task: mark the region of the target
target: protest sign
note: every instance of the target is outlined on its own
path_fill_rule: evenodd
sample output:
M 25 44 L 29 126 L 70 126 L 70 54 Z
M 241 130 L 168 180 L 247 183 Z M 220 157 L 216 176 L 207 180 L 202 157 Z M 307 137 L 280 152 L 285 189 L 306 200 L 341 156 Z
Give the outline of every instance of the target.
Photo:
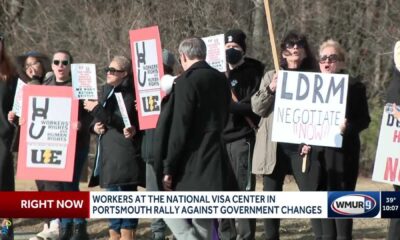
M 72 87 L 27 85 L 23 90 L 23 104 L 22 108 L 20 142 L 18 160 L 17 178 L 24 179 L 46 180 L 59 181 L 72 181 L 74 165 L 76 138 L 78 123 L 78 100 L 73 98 Z
M 341 147 L 342 143 L 342 138 L 340 126 L 345 120 L 345 115 L 348 85 L 348 75 L 342 74 L 330 74 L 303 72 L 287 71 L 279 71 L 275 97 L 274 116 L 272 134 L 272 140 L 277 142 L 300 143 L 304 143 L 314 145 L 336 147 Z
M 220 35 L 211 36 L 202 38 L 206 45 L 207 49 L 206 62 L 212 67 L 216 69 L 221 72 L 225 72 L 226 70 L 226 60 L 225 45 L 224 34 L 218 34 Z
M 400 154 L 400 149 L 399 145 L 400 141 L 400 121 L 394 118 L 392 111 L 392 104 L 387 104 L 384 108 L 381 125 L 378 144 L 376 154 L 372 180 L 391 184 L 400 185 L 400 166 L 399 162 Z
M 119 92 L 117 93 L 115 93 L 115 97 L 116 97 L 120 112 L 125 126 L 125 128 L 127 128 L 131 127 L 131 125 L 124 101 L 122 94 Z
M 20 79 L 18 79 L 14 99 L 12 110 L 16 115 L 16 116 L 21 117 L 22 103 L 22 89 L 26 84 Z
M 80 64 L 71 64 L 71 70 L 72 84 L 74 92 L 74 96 L 78 99 L 98 99 L 97 93 L 97 89 L 96 70 L 95 64 L 86 64 L 82 63 Z
M 157 25 L 152 27 L 129 31 L 132 60 L 136 97 L 139 122 L 139 126 L 141 130 L 155 128 L 160 111 L 161 100 L 164 94 L 161 91 L 161 85 L 160 80 L 164 73 L 163 68 L 162 53 L 159 32 Z

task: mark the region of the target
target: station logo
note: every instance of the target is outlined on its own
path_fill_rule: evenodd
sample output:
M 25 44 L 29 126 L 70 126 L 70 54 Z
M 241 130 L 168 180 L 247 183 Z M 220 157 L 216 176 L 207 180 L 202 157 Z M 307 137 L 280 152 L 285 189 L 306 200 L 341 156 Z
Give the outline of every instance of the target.
M 360 217 L 364 218 L 369 217 L 377 217 L 380 212 L 380 192 L 328 192 L 328 217 L 338 218 L 345 217 Z

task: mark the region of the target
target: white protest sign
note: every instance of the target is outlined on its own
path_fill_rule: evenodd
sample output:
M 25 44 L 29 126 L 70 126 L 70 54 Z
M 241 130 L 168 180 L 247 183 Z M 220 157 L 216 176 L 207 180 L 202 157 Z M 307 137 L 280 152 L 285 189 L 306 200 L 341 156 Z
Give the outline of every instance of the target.
M 116 97 L 120 112 L 125 126 L 127 128 L 131 127 L 131 125 L 124 101 L 122 94 L 120 92 L 116 92 L 118 93 L 115 93 L 115 97 Z
M 20 79 L 19 78 L 17 84 L 16 88 L 16 92 L 14 98 L 13 106 L 12 108 L 12 112 L 13 112 L 19 117 L 21 116 L 22 106 L 22 95 L 23 91 L 22 90 L 26 83 L 25 83 Z
M 221 72 L 225 72 L 226 70 L 226 60 L 225 45 L 224 34 L 218 34 L 220 35 L 211 36 L 202 38 L 206 45 L 207 49 L 206 62 L 212 67 L 216 69 Z
M 399 161 L 400 155 L 400 122 L 393 117 L 392 112 L 392 104 L 387 104 L 384 109 L 382 119 L 377 150 L 376 155 L 373 173 L 372 180 L 391 184 L 400 185 L 400 165 Z
M 88 64 L 83 63 L 79 64 L 71 64 L 71 71 L 72 83 L 74 94 L 77 99 L 98 99 L 97 92 L 97 88 L 96 71 L 95 64 Z
M 278 79 L 275 97 L 274 116 L 272 134 L 272 141 L 294 143 L 303 143 L 322 146 L 338 147 L 342 147 L 342 137 L 340 129 L 340 125 L 344 122 L 345 116 L 348 86 L 348 75 L 342 74 L 329 74 L 305 72 L 285 71 L 279 71 Z

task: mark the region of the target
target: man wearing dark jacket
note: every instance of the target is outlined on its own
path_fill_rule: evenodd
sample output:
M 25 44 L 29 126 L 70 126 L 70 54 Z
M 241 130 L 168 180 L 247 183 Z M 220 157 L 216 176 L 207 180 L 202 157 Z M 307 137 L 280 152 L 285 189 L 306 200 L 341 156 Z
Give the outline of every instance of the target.
M 229 119 L 227 125 L 224 130 L 224 139 L 227 148 L 229 159 L 233 169 L 237 185 L 239 191 L 254 191 L 255 187 L 255 177 L 251 173 L 251 161 L 254 147 L 255 137 L 255 129 L 258 124 L 260 118 L 252 112 L 250 100 L 252 95 L 259 89 L 260 83 L 264 73 L 264 65 L 260 62 L 254 59 L 244 57 L 246 50 L 246 36 L 244 32 L 237 29 L 226 31 L 225 38 L 225 46 L 228 65 L 227 77 L 231 88 L 231 99 Z M 220 235 L 221 239 L 254 239 L 256 222 L 255 219 L 237 219 L 237 232 L 234 219 L 223 219 L 220 223 Z
M 175 81 L 175 85 L 168 99 L 172 103 L 170 107 L 162 110 L 156 132 L 162 132 L 166 129 L 171 129 L 167 138 L 167 148 L 163 148 L 166 152 L 162 162 L 162 182 L 164 190 L 191 191 L 221 191 L 226 189 L 225 172 L 229 166 L 226 157 L 226 152 L 222 137 L 222 133 L 226 123 L 230 99 L 229 87 L 223 74 L 212 68 L 205 62 L 206 52 L 206 44 L 199 38 L 191 38 L 182 41 L 179 47 L 180 60 L 184 71 Z M 192 219 L 191 224 L 184 219 L 164 219 L 177 239 L 211 239 L 212 219 Z M 171 116 L 169 120 L 163 121 L 166 116 Z

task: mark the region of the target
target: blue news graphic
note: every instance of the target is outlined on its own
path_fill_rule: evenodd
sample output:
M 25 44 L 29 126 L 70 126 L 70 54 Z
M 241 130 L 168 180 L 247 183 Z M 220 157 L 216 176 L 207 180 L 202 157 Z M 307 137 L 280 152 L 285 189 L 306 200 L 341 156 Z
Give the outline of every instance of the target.
M 397 192 L 393 191 L 388 191 L 390 192 L 382 192 L 381 195 L 382 202 L 381 211 L 381 218 L 400 218 L 400 193 L 398 190 Z
M 367 218 L 374 217 L 378 215 L 380 211 L 380 192 L 328 192 L 328 218 Z

